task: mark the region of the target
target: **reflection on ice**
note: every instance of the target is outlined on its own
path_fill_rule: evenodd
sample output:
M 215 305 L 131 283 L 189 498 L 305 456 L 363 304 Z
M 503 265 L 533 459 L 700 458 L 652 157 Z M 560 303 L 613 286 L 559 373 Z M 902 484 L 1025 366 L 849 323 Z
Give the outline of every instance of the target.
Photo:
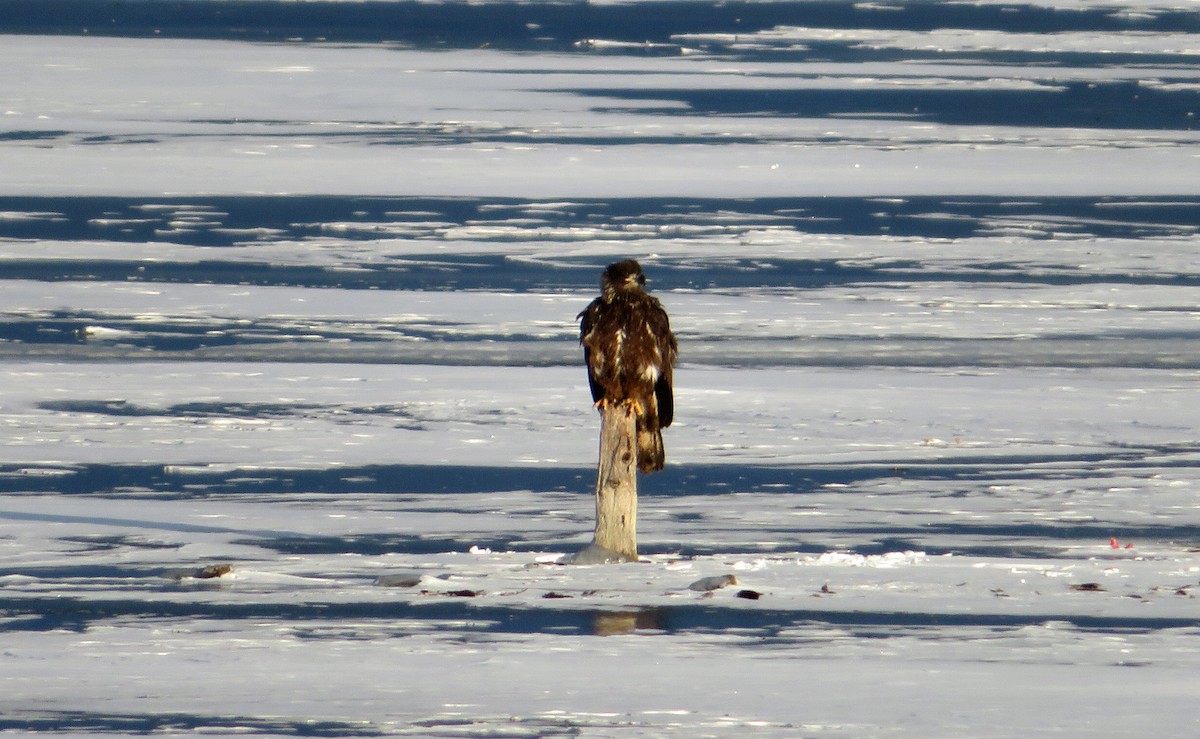
M 657 608 L 649 608 L 630 611 L 595 611 L 593 633 L 598 636 L 626 635 L 641 632 L 662 632 L 667 630 L 664 610 Z

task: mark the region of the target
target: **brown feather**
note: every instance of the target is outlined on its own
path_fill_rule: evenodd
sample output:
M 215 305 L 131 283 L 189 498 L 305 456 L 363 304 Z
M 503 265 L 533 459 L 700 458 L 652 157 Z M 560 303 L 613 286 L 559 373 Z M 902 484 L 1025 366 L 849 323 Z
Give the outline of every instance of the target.
M 678 349 L 666 312 L 659 301 L 644 291 L 645 277 L 635 259 L 610 264 L 601 278 L 602 293 L 581 314 L 581 339 L 592 397 L 596 403 L 631 403 L 637 414 L 638 467 L 644 472 L 661 471 L 665 458 L 661 429 L 670 425 L 674 414 L 672 377 Z

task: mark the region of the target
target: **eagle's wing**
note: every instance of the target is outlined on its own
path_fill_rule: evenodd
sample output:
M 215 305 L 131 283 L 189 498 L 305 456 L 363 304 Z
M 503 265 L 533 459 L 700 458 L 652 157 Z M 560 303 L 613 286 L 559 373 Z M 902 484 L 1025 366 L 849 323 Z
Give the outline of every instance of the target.
M 664 428 L 670 426 L 673 420 L 673 390 L 671 382 L 671 372 L 668 368 L 659 378 L 655 385 L 655 392 L 658 415 L 659 427 Z
M 587 340 L 589 335 L 595 327 L 602 301 L 596 298 L 585 310 L 577 314 L 577 319 L 581 319 L 580 342 L 583 347 L 585 364 L 587 368 L 589 385 L 593 401 L 598 403 L 605 395 L 604 389 L 597 380 L 595 369 L 591 361 L 591 349 Z
M 659 428 L 669 427 L 673 420 L 673 370 L 678 350 L 677 342 L 671 330 L 668 316 L 658 300 L 651 297 L 652 307 L 648 316 L 651 332 L 655 338 L 661 362 L 659 369 L 659 375 L 654 388 Z

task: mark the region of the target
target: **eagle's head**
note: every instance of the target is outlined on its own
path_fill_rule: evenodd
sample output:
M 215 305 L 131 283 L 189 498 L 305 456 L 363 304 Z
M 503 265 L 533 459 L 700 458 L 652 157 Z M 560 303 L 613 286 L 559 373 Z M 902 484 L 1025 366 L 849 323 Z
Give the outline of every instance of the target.
M 619 291 L 626 290 L 640 291 L 646 282 L 646 278 L 639 263 L 631 258 L 609 265 L 602 274 L 601 281 L 602 292 L 606 300 L 611 301 L 612 297 Z

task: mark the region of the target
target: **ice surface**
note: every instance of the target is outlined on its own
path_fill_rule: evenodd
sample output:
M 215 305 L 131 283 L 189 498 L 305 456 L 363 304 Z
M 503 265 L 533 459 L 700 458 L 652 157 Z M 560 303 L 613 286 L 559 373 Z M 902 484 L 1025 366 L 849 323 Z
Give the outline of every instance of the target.
M 517 55 L 488 50 L 428 52 L 324 45 L 252 45 L 197 41 L 10 36 L 0 53 L 18 86 L 3 120 L 10 129 L 41 134 L 6 143 L 5 158 L 11 164 L 0 193 L 45 195 L 270 193 L 311 194 L 517 195 L 537 197 L 997 194 L 1140 195 L 1189 192 L 1200 175 L 1194 120 L 1194 93 L 1178 90 L 1185 110 L 1151 121 L 1077 117 L 1056 121 L 1056 94 L 1028 91 L 991 113 L 1024 111 L 1008 125 L 959 125 L 953 114 L 976 109 L 978 101 L 945 97 L 946 76 L 996 86 L 998 77 L 1058 84 L 1063 79 L 1119 91 L 1140 80 L 1195 83 L 1192 68 L 1096 66 L 1074 80 L 1069 70 L 1031 66 L 1012 71 L 981 65 L 781 63 L 642 58 L 597 63 L 577 54 Z M 894 110 L 877 96 L 859 112 L 835 117 L 816 105 L 789 110 L 782 93 L 803 91 L 809 78 L 826 88 L 832 75 L 843 96 L 853 94 L 864 76 L 906 80 L 905 96 L 930 86 L 937 94 L 922 110 Z M 742 93 L 778 90 L 763 110 L 698 116 L 696 97 L 672 100 L 692 89 L 718 101 L 733 88 Z M 1093 100 L 1107 116 L 1139 108 Z M 1004 145 L 1010 135 L 1023 139 L 1020 146 Z
M 60 13 L 71 0 L 50 0 L 9 15 L 3 35 L 0 157 L 0 730 L 29 735 L 227 734 L 277 736 L 1193 736 L 1200 572 L 1200 432 L 1193 403 L 1200 364 L 1197 15 L 1190 2 L 595 3 L 402 4 L 279 2 L 196 2 L 150 18 L 151 4 L 116 3 L 104 19 Z M 575 321 L 608 261 L 639 257 L 682 343 L 666 471 L 639 479 L 639 563 L 562 565 L 591 541 L 597 424 L 580 361 Z M 242 26 L 249 12 L 286 24 Z

